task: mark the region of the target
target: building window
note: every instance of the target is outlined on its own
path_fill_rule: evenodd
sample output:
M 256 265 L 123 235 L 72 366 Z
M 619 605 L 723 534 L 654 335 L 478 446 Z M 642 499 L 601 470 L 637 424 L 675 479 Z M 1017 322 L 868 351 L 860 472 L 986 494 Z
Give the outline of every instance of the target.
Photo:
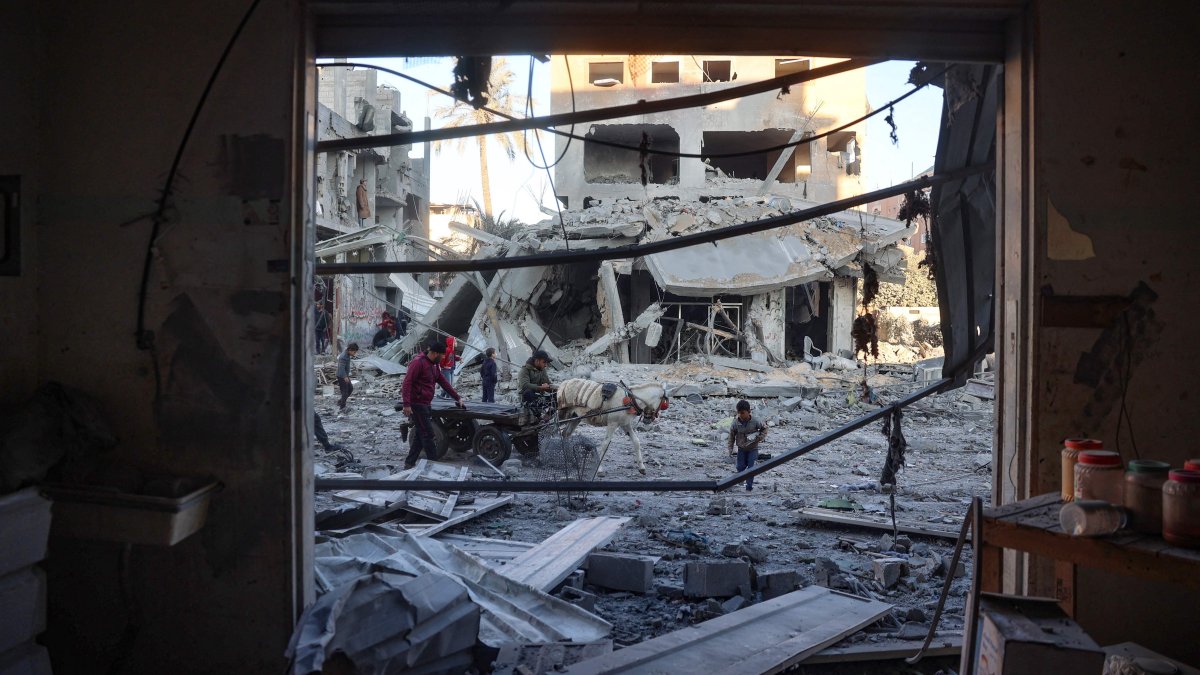
M 630 184 L 640 183 L 642 179 L 642 165 L 639 152 L 587 142 L 584 147 L 584 167 L 585 181 L 589 183 Z M 645 133 L 651 149 L 678 153 L 680 146 L 679 134 L 670 126 L 663 124 L 619 124 L 615 125 L 593 125 L 586 138 L 616 143 L 636 148 L 640 145 Z M 646 179 L 648 183 L 667 184 L 678 183 L 678 161 L 676 157 L 661 155 L 648 155 L 646 162 Z
M 786 59 L 775 59 L 775 77 L 780 77 L 810 70 L 810 61 L 806 59 L 794 58 Z
M 652 63 L 651 83 L 675 83 L 679 82 L 679 62 L 675 61 L 657 62 Z
M 730 81 L 732 78 L 731 60 L 706 60 L 703 62 L 704 82 L 719 82 Z
M 589 82 L 595 86 L 607 87 L 622 83 L 624 80 L 624 62 L 595 62 L 589 63 Z
M 703 132 L 702 153 L 710 153 L 714 155 L 746 152 L 788 143 L 795 132 L 789 129 L 770 129 L 758 131 L 732 132 Z M 723 178 L 764 180 L 780 157 L 783 151 L 777 150 L 769 153 L 758 153 L 732 157 L 718 157 L 708 158 L 704 161 L 709 167 L 709 178 L 719 179 Z M 794 183 L 798 180 L 806 180 L 811 170 L 811 162 L 808 143 L 797 146 L 775 179 L 780 183 Z

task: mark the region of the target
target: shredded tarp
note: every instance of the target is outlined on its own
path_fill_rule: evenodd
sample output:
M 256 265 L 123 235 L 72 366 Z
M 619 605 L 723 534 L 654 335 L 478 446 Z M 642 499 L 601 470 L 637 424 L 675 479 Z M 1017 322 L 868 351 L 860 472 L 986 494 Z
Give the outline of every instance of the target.
M 608 636 L 612 628 L 611 624 L 576 606 L 500 575 L 478 559 L 454 547 L 429 538 L 395 534 L 380 526 L 369 526 L 350 536 L 326 540 L 316 546 L 316 580 L 319 592 L 330 592 L 367 573 L 381 571 L 414 576 L 425 574 L 447 574 L 463 587 L 482 611 L 478 633 L 479 640 L 492 648 L 512 643 L 541 643 L 561 641 L 586 642 L 598 640 Z

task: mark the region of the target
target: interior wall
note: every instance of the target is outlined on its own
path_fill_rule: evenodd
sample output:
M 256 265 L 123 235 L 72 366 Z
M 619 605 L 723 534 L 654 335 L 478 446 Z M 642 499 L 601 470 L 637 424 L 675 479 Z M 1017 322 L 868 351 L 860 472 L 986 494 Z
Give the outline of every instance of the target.
M 1127 460 L 1134 458 L 1133 438 L 1141 457 L 1161 459 L 1177 466 L 1195 453 L 1193 383 L 1200 379 L 1200 362 L 1193 358 L 1200 308 L 1196 288 L 1200 247 L 1194 215 L 1200 210 L 1200 164 L 1195 157 L 1200 131 L 1194 120 L 1200 93 L 1192 67 L 1200 55 L 1196 41 L 1165 39 L 1183 26 L 1200 26 L 1200 6 L 1183 2 L 1164 3 L 1152 12 L 1115 0 L 1038 2 L 1031 31 L 1035 149 L 1031 200 L 1034 260 L 1029 263 L 1032 316 L 1030 426 L 1028 479 L 1030 495 L 1058 490 L 1061 439 L 1079 435 L 1101 438 Z M 1171 655 L 1172 645 L 1191 643 L 1189 602 L 1164 602 L 1162 595 L 1138 595 L 1081 577 L 1078 593 L 1109 607 L 1106 613 L 1091 605 L 1090 616 L 1137 616 L 1153 606 L 1158 621 L 1123 621 L 1124 637 Z M 1061 296 L 1083 300 L 1083 318 L 1062 311 Z M 1031 592 L 1053 595 L 1052 580 L 1043 572 L 1036 576 Z M 1132 423 L 1118 421 L 1123 402 Z M 1005 445 L 1020 449 L 1019 438 L 1008 438 Z
M 205 528 L 174 547 L 135 546 L 125 560 L 130 596 L 119 594 L 121 544 L 56 540 L 48 560 L 50 627 L 45 637 L 57 672 L 97 672 L 116 667 L 139 672 L 279 672 L 294 620 L 311 591 L 303 573 L 306 528 L 303 443 L 312 414 L 300 392 L 311 386 L 311 371 L 297 320 L 312 270 L 297 253 L 312 250 L 293 208 L 300 172 L 294 170 L 303 111 L 303 80 L 295 80 L 303 44 L 300 6 L 290 0 L 261 1 L 209 96 L 181 165 L 170 215 L 156 244 L 146 315 L 155 349 L 139 350 L 134 341 L 138 288 L 154 205 L 197 99 L 249 3 L 117 1 L 109 4 L 54 1 L 22 4 L 16 18 L 39 17 L 43 47 L 25 35 L 5 44 L 4 84 L 17 77 L 20 93 L 38 87 L 36 130 L 27 121 L 16 129 L 38 140 L 37 152 L 18 153 L 39 177 L 27 203 L 37 203 L 36 259 L 16 290 L 55 310 L 37 322 L 41 381 L 57 379 L 97 397 L 121 441 L 112 459 L 171 474 L 215 475 L 225 488 L 213 498 Z M 34 349 L 5 350 L 5 372 L 9 360 L 30 360 Z M 1 143 L 11 143 L 14 131 L 5 127 Z M 5 284 L 0 305 L 14 298 Z M 6 90 L 5 111 L 17 107 Z
M 10 104 L 0 105 L 0 175 L 20 176 L 23 198 L 38 192 L 38 101 L 43 85 L 37 76 L 37 61 L 43 47 L 37 23 L 37 3 L 33 0 L 14 0 L 5 3 L 0 13 L 0 59 L 5 65 L 0 71 L 0 91 Z M 37 333 L 39 312 L 34 265 L 37 255 L 33 226 L 36 219 L 37 200 L 26 198 L 21 202 L 21 271 L 19 276 L 0 276 L 0 324 L 3 328 L 5 346 L 0 351 L 0 371 L 4 384 L 0 389 L 0 405 L 8 407 L 25 400 L 36 386 L 39 358 Z

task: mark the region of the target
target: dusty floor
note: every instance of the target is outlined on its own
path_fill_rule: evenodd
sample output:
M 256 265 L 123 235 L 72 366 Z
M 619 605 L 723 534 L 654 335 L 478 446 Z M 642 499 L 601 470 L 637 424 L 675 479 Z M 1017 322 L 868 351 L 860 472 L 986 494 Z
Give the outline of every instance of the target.
M 739 487 L 719 495 L 686 493 L 594 493 L 573 502 L 555 494 L 521 494 L 513 504 L 455 529 L 460 534 L 538 543 L 575 518 L 585 515 L 617 515 L 634 517 L 607 549 L 662 557 L 654 569 L 657 584 L 680 586 L 685 562 L 721 558 L 726 544 L 750 544 L 757 548 L 756 572 L 797 569 L 802 586 L 816 583 L 816 568 L 836 563 L 852 592 L 867 593 L 896 606 L 892 616 L 848 638 L 846 642 L 911 640 L 915 646 L 924 637 L 944 581 L 942 570 L 920 575 L 915 568 L 890 589 L 876 583 L 872 570 L 873 552 L 889 549 L 890 538 L 880 547 L 881 531 L 810 521 L 796 511 L 832 498 L 850 498 L 868 514 L 886 514 L 890 497 L 876 489 L 887 446 L 878 424 L 872 424 L 756 479 L 753 493 Z M 991 483 L 992 404 L 954 391 L 918 402 L 905 411 L 903 427 L 908 443 L 907 465 L 900 474 L 895 514 L 899 521 L 956 532 L 972 496 L 987 496 Z M 618 435 L 605 461 L 606 479 L 716 479 L 734 473 L 715 423 L 732 414 L 736 398 L 709 397 L 696 404 L 677 397 L 658 423 L 641 431 L 648 473 L 644 478 L 636 472 L 629 440 Z M 336 415 L 336 397 L 318 394 L 316 404 L 331 440 L 350 449 L 358 463 L 348 469 L 376 477 L 401 468 L 407 447 L 401 447 L 398 425 L 403 418 L 393 410 L 398 377 L 361 383 L 344 415 Z M 706 604 L 651 594 L 609 593 L 591 588 L 598 596 L 596 612 L 614 625 L 614 640 L 627 646 L 708 618 Z M 779 416 L 761 451 L 777 455 L 858 416 L 868 409 L 846 400 L 849 383 L 825 382 L 821 396 Z M 954 580 L 938 635 L 959 634 L 969 578 L 965 575 Z M 918 561 L 949 562 L 954 542 L 949 538 L 912 536 L 908 554 Z M 691 551 L 670 540 L 688 531 L 706 540 L 708 552 Z M 880 385 L 885 402 L 917 388 L 916 383 Z M 479 390 L 467 376 L 459 390 L 470 400 L 478 400 Z M 600 443 L 604 430 L 581 426 L 579 432 Z M 335 458 L 317 451 L 317 462 L 330 471 Z M 778 404 L 776 398 L 751 401 L 759 411 Z M 450 455 L 446 460 L 476 466 L 466 455 Z M 486 468 L 473 468 L 477 476 L 490 473 Z M 969 551 L 964 554 L 965 568 L 970 569 Z M 328 498 L 319 494 L 318 507 Z

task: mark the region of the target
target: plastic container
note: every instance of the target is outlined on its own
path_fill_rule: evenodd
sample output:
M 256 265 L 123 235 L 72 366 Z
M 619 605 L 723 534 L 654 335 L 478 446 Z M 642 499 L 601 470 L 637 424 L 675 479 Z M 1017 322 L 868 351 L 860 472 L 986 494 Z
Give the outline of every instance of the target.
M 44 573 L 36 567 L 28 567 L 0 578 L 0 620 L 0 653 L 5 652 L 33 639 L 37 635 L 43 632 L 46 626 L 46 583 Z
M 1070 536 L 1103 536 L 1112 534 L 1128 524 L 1128 511 L 1122 507 L 1098 500 L 1077 500 L 1063 506 L 1059 513 L 1061 529 Z
M 1066 502 L 1071 502 L 1075 497 L 1075 475 L 1074 471 L 1079 452 L 1086 450 L 1103 450 L 1103 443 L 1095 439 L 1088 439 L 1074 438 L 1063 441 L 1064 448 L 1061 452 L 1061 497 Z
M 1200 458 L 1194 458 L 1192 459 L 1186 460 L 1183 468 L 1186 470 L 1196 471 L 1200 471 Z
M 1163 512 L 1163 537 L 1167 542 L 1177 546 L 1189 548 L 1200 548 L 1200 471 L 1178 470 L 1170 470 L 1169 479 L 1162 486 Z
M 110 488 L 91 488 L 83 486 L 47 485 L 42 488 L 54 501 L 52 535 L 58 536 L 139 544 L 171 546 L 199 530 L 205 522 L 211 494 L 219 489 L 221 483 L 212 479 L 172 479 L 178 484 L 177 497 L 162 497 L 114 491 Z
M 1162 534 L 1162 485 L 1168 478 L 1170 465 L 1164 462 L 1149 460 L 1132 460 L 1127 464 L 1124 479 L 1124 505 L 1129 512 L 1130 521 L 1129 527 L 1136 531 L 1157 536 Z
M 45 559 L 51 522 L 51 502 L 40 495 L 34 486 L 0 497 L 0 577 Z
M 1075 500 L 1102 500 L 1114 505 L 1123 505 L 1123 493 L 1124 483 L 1123 468 L 1120 456 L 1116 452 L 1100 450 L 1084 450 L 1079 453 L 1075 467 Z

